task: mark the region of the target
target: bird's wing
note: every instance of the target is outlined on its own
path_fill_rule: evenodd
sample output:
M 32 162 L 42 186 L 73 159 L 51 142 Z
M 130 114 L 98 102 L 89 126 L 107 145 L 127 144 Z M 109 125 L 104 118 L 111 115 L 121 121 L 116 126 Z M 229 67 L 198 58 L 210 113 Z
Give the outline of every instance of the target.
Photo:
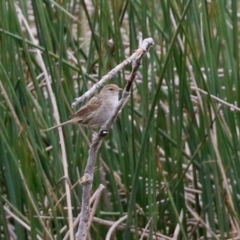
M 100 107 L 101 103 L 101 102 L 98 97 L 93 97 L 86 105 L 82 107 L 74 114 L 73 113 L 72 119 L 74 122 L 78 122 L 84 124 L 88 124 L 92 117 L 91 118 L 91 113 L 95 111 Z

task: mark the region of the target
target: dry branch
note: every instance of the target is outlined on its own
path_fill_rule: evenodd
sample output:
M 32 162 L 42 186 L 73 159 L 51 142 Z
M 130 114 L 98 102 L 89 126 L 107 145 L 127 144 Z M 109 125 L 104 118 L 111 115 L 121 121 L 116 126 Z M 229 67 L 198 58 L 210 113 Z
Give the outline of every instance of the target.
M 147 38 L 143 40 L 139 48 L 128 58 L 118 65 L 104 76 L 86 92 L 80 97 L 75 99 L 73 103 L 72 102 L 72 107 L 74 107 L 79 103 L 84 101 L 92 96 L 95 91 L 99 88 L 105 83 L 111 79 L 120 71 L 126 66 L 133 63 L 133 62 L 138 60 L 139 57 L 142 58 L 142 56 L 153 44 L 154 46 L 154 42 L 152 38 Z
M 88 233 L 87 233 L 89 217 L 90 213 L 89 204 L 92 188 L 92 184 L 94 173 L 94 167 L 97 154 L 102 142 L 102 138 L 107 135 L 110 128 L 117 117 L 119 113 L 129 99 L 131 87 L 137 71 L 141 63 L 141 60 L 144 55 L 154 43 L 153 38 L 147 38 L 142 41 L 139 47 L 130 57 L 125 60 L 120 64 L 113 69 L 106 75 L 88 91 L 84 95 L 77 99 L 73 102 L 72 106 L 76 106 L 79 102 L 83 101 L 91 96 L 95 90 L 99 87 L 104 83 L 109 80 L 115 75 L 124 67 L 129 64 L 133 64 L 133 68 L 128 81 L 123 92 L 122 97 L 119 101 L 118 105 L 114 112 L 112 116 L 100 130 L 98 134 L 93 134 L 92 141 L 89 151 L 89 157 L 88 155 L 87 165 L 85 169 L 83 178 L 85 181 L 83 182 L 82 203 L 80 216 L 80 220 L 77 233 L 76 234 L 76 240 L 82 240 L 86 239 Z

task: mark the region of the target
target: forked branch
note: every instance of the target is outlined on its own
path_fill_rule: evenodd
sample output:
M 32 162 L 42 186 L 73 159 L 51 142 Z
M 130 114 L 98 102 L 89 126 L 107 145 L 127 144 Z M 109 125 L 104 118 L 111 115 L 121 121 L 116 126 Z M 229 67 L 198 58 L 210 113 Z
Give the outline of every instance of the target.
M 141 63 L 141 60 L 144 55 L 154 43 L 153 38 L 147 38 L 142 41 L 139 47 L 130 57 L 125 60 L 120 64 L 113 69 L 106 75 L 88 91 L 84 95 L 77 99 L 73 102 L 72 106 L 76 106 L 79 102 L 83 101 L 91 96 L 97 88 L 117 74 L 121 69 L 129 64 L 133 65 L 131 73 L 124 90 L 121 98 L 118 103 L 118 105 L 110 119 L 104 125 L 97 134 L 93 134 L 92 141 L 89 151 L 89 154 L 86 167 L 84 173 L 83 180 L 82 203 L 80 216 L 80 220 L 77 233 L 76 234 L 76 240 L 85 240 L 87 236 L 88 222 L 90 213 L 89 204 L 92 188 L 92 184 L 94 173 L 94 167 L 97 154 L 102 142 L 102 138 L 107 135 L 110 128 L 117 117 L 119 113 L 129 99 L 131 87 L 137 71 Z

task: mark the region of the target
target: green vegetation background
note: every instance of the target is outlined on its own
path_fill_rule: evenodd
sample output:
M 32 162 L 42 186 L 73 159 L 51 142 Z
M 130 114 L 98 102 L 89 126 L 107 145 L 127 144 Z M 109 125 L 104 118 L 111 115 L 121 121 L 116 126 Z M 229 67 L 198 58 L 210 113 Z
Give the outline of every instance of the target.
M 240 10 L 238 1 L 232 0 L 207 1 L 203 0 L 176 1 L 172 0 L 100 1 L 65 0 L 61 1 L 43 0 L 0 1 L 0 182 L 0 239 L 37 239 L 63 239 L 68 229 L 68 213 L 66 208 L 65 185 L 61 147 L 57 130 L 45 133 L 40 131 L 56 124 L 53 112 L 53 101 L 47 88 L 46 73 L 50 80 L 61 122 L 68 120 L 75 109 L 70 109 L 74 98 L 83 94 L 90 86 L 127 57 L 138 47 L 139 31 L 144 38 L 151 36 L 156 44 L 145 57 L 134 85 L 131 97 L 100 149 L 96 166 L 93 192 L 102 183 L 105 187 L 90 232 L 93 239 L 105 239 L 109 227 L 101 219 L 114 222 L 127 214 L 127 226 L 132 226 L 130 234 L 124 227 L 115 232 L 114 239 L 139 239 L 145 229 L 146 239 L 220 239 L 234 239 L 240 228 L 240 178 L 239 135 L 240 113 L 234 106 L 240 106 L 239 57 L 239 20 Z M 63 131 L 68 165 L 69 183 L 76 186 L 70 191 L 74 218 L 78 216 L 81 199 L 81 185 L 77 183 L 83 173 L 87 158 L 91 132 L 86 129 L 81 130 L 78 126 L 64 126 Z M 129 66 L 111 81 L 124 88 L 130 69 Z M 44 62 L 39 62 L 38 49 Z

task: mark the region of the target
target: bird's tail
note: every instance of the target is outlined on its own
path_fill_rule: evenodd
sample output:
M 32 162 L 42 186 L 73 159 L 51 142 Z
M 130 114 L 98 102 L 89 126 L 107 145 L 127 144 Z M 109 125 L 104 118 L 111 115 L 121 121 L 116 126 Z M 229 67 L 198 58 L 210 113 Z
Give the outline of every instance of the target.
M 43 129 L 42 131 L 44 132 L 57 128 L 62 126 L 65 125 L 69 124 L 74 122 L 72 118 L 71 120 L 69 120 L 58 125 L 56 125 L 47 129 Z

